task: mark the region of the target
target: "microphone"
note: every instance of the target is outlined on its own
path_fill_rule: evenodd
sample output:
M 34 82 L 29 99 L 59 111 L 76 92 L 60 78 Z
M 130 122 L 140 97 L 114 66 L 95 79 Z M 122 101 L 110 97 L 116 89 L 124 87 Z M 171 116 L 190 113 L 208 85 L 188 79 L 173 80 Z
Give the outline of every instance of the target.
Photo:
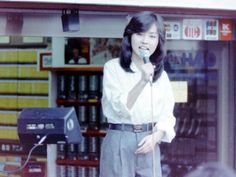
M 140 56 L 143 60 L 145 64 L 146 63 L 150 62 L 150 58 L 149 60 L 150 54 L 148 49 L 140 49 Z
M 148 49 L 140 49 L 140 56 L 143 60 L 145 64 L 150 62 L 149 56 L 150 58 L 150 53 Z M 152 85 L 153 79 L 152 75 L 151 74 L 149 80 L 151 85 Z

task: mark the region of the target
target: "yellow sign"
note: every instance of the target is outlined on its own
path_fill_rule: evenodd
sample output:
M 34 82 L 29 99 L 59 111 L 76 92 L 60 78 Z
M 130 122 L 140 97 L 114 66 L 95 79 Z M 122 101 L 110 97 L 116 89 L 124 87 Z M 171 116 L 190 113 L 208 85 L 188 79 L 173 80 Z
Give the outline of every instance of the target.
M 187 81 L 171 81 L 172 87 L 174 94 L 175 102 L 177 103 L 181 103 L 181 102 L 183 103 L 187 102 L 188 98 L 188 86 Z

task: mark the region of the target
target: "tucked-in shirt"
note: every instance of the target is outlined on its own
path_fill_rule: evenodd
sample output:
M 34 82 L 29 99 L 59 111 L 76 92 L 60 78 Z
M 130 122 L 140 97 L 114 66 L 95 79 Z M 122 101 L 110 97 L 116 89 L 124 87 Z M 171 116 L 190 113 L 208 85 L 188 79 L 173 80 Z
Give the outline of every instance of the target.
M 142 73 L 132 61 L 130 68 L 135 72 L 127 72 L 120 66 L 119 59 L 117 58 L 108 61 L 104 66 L 103 87 L 102 106 L 104 115 L 107 117 L 108 123 L 124 124 L 143 124 L 150 123 L 154 121 L 156 124 L 157 129 L 161 130 L 165 132 L 165 134 L 161 141 L 170 142 L 175 136 L 174 126 L 176 120 L 173 114 L 174 104 L 174 100 L 172 88 L 167 74 L 164 70 L 160 77 L 152 85 L 147 83 L 142 91 L 131 109 L 128 109 L 127 104 L 127 99 L 129 93 L 133 88 L 141 79 Z

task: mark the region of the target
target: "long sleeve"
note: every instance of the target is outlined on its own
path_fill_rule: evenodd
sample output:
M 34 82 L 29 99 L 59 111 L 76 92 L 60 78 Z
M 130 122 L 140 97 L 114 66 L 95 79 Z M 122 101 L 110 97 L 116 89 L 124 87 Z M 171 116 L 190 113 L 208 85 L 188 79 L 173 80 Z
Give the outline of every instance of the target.
M 130 118 L 130 112 L 126 105 L 127 101 L 128 93 L 123 89 L 122 88 L 122 84 L 119 79 L 123 78 L 119 78 L 120 74 L 121 73 L 117 73 L 117 64 L 116 66 L 112 60 L 104 65 L 103 87 L 103 95 L 102 100 L 103 112 L 106 117 L 111 117 L 115 115 L 121 118 Z
M 174 108 L 174 103 L 175 105 L 174 99 L 172 87 L 168 77 L 166 73 L 164 73 L 163 82 L 162 84 L 166 87 L 162 89 L 166 90 L 163 92 L 164 96 L 163 102 L 164 102 L 162 107 L 160 117 L 156 126 L 156 128 L 165 132 L 164 136 L 162 139 L 163 142 L 171 142 L 172 140 L 175 136 L 175 132 L 174 128 L 176 120 L 173 114 Z
M 158 80 L 152 84 L 152 92 L 150 91 L 151 87 L 148 83 L 143 89 L 135 103 L 131 109 L 127 109 L 127 104 L 128 94 L 133 87 L 137 84 L 141 77 L 141 73 L 135 66 L 131 64 L 132 70 L 135 71 L 131 73 L 124 71 L 121 67 L 119 63 L 119 59 L 113 59 L 104 64 L 103 81 L 103 91 L 102 104 L 103 112 L 109 123 L 118 123 L 137 124 L 141 124 L 150 123 L 153 121 L 157 123 L 155 127 L 156 128 L 165 132 L 164 136 L 161 141 L 166 142 L 170 142 L 175 136 L 174 126 L 175 124 L 175 118 L 173 114 L 174 104 L 174 100 L 172 88 L 168 77 L 166 71 L 163 72 Z M 151 99 L 153 102 L 153 110 L 151 104 Z

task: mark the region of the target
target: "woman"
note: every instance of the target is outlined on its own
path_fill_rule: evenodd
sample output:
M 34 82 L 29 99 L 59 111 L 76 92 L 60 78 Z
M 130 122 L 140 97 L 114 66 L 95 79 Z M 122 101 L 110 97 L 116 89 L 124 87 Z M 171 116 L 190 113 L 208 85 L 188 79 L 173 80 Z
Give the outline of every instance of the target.
M 164 49 L 165 38 L 162 18 L 151 12 L 141 12 L 134 15 L 126 27 L 123 36 L 120 57 L 109 61 L 104 65 L 103 90 L 102 105 L 104 114 L 107 118 L 109 125 L 109 129 L 106 136 L 103 141 L 101 150 L 100 167 L 100 177 L 161 177 L 160 153 L 159 142 L 171 142 L 175 135 L 174 129 L 175 119 L 173 115 L 174 101 L 171 86 L 167 74 L 163 69 Z M 150 62 L 144 63 L 144 59 L 150 59 Z

